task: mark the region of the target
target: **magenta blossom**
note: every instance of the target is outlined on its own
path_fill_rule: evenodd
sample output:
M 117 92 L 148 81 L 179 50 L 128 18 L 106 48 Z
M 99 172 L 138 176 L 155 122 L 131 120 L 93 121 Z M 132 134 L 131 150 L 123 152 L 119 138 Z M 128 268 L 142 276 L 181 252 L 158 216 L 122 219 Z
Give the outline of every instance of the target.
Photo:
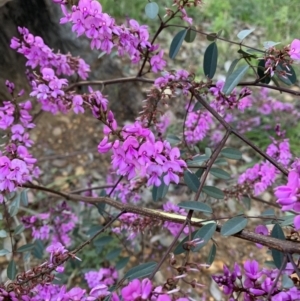
M 300 60 L 300 40 L 298 39 L 294 39 L 291 44 L 291 45 L 290 49 L 289 54 L 291 58 L 291 59 L 296 60 Z

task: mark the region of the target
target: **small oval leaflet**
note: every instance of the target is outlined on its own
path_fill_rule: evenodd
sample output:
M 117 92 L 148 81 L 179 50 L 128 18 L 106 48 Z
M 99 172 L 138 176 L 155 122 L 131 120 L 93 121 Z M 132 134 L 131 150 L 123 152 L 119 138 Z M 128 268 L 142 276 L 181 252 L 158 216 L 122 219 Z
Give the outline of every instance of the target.
M 122 258 L 117 262 L 115 267 L 117 271 L 118 270 L 123 269 L 127 264 L 129 262 L 130 258 L 131 257 L 124 257 Z
M 296 74 L 292 66 L 290 65 L 284 67 L 282 64 L 283 63 L 279 63 L 276 68 L 276 70 L 281 71 L 286 71 L 288 74 L 285 76 L 277 74 L 276 75 L 280 81 L 281 81 L 287 85 L 290 85 L 288 86 L 295 84 L 297 80 Z
M 220 153 L 225 157 L 229 159 L 236 160 L 238 160 L 242 158 L 242 154 L 239 150 L 232 148 L 224 148 Z
M 196 233 L 193 239 L 199 238 L 202 242 L 197 244 L 193 249 L 192 247 L 192 251 L 195 252 L 199 251 L 201 248 L 205 246 L 212 237 L 216 230 L 217 225 L 215 224 L 217 223 L 211 223 L 204 226 L 196 232 Z
M 17 272 L 17 268 L 15 263 L 12 259 L 9 263 L 8 267 L 7 268 L 7 276 L 10 280 L 14 280 L 14 279 L 16 276 Z
M 185 38 L 187 31 L 187 29 L 183 29 L 185 30 L 182 30 L 176 34 L 171 43 L 169 53 L 169 57 L 172 59 L 174 59 L 178 53 L 181 46 Z
M 195 174 L 192 173 L 187 170 L 185 170 L 184 173 L 184 181 L 188 187 L 189 188 L 194 192 L 197 192 L 200 185 L 200 182 L 198 178 Z
M 277 250 L 273 249 L 271 249 L 271 251 L 274 263 L 277 268 L 280 269 L 284 260 L 284 254 L 281 252 Z M 275 224 L 271 232 L 271 235 L 269 236 L 283 240 L 285 240 L 285 236 L 283 231 L 279 224 Z
M 8 254 L 11 253 L 9 250 L 5 249 L 1 249 L 0 252 L 0 256 L 3 256 Z
M 212 79 L 215 74 L 217 66 L 218 55 L 218 51 L 217 44 L 214 42 L 207 47 L 207 48 L 204 54 L 203 67 L 205 77 L 206 76 L 211 79 Z
M 237 35 L 237 37 L 241 40 L 245 39 L 246 37 L 252 33 L 255 29 L 255 28 L 251 29 L 248 29 L 240 31 Z
M 196 30 L 195 26 L 192 26 L 192 27 L 188 29 L 184 40 L 188 43 L 192 43 L 195 39 L 196 38 L 196 34 L 197 34 L 195 30 Z
M 209 156 L 205 155 L 200 155 L 195 157 L 194 156 L 193 160 L 188 160 L 187 163 L 188 165 L 195 166 L 200 166 L 203 162 L 208 160 L 209 158 Z
M 157 263 L 155 262 L 147 262 L 134 267 L 129 270 L 124 276 L 124 278 L 126 278 L 130 280 L 137 278 L 142 278 L 146 277 L 150 275 L 154 269 Z
M 148 3 L 145 7 L 145 12 L 148 18 L 153 19 L 155 19 L 157 16 L 159 11 L 159 7 L 157 3 L 155 2 L 150 2 L 152 3 Z
M 18 252 L 27 252 L 32 250 L 35 246 L 35 244 L 30 243 L 25 245 L 24 245 L 18 248 L 17 251 Z
M 215 258 L 216 252 L 217 248 L 216 250 L 216 246 L 214 243 L 212 246 L 206 262 L 208 265 L 211 265 L 213 262 Z
M 258 76 L 259 76 L 261 84 L 262 83 L 269 84 L 269 83 L 271 79 L 270 75 L 264 73 L 265 71 L 265 60 L 260 60 L 258 64 L 257 71 Z
M 204 203 L 200 202 L 192 201 L 183 201 L 178 204 L 178 206 L 185 209 L 190 210 L 198 211 L 211 214 L 212 212 L 212 208 L 208 205 Z
M 153 186 L 152 193 L 152 197 L 153 201 L 158 201 L 160 199 L 164 198 L 168 191 L 169 185 L 166 185 L 163 180 L 163 176 L 159 179 L 161 179 L 161 185 L 159 186 Z
M 221 229 L 221 235 L 224 236 L 228 236 L 233 235 L 239 232 L 244 229 L 247 225 L 248 221 L 248 219 L 242 216 L 237 216 L 225 222 Z
M 265 49 L 268 49 L 275 46 L 276 45 L 281 44 L 281 42 L 267 41 L 263 43 Z
M 222 199 L 224 198 L 224 194 L 223 191 L 215 187 L 211 186 L 204 186 L 203 188 L 203 192 L 212 197 L 216 199 Z
M 183 248 L 183 246 L 186 242 L 190 240 L 189 235 L 188 235 L 183 239 L 182 239 L 180 243 L 177 246 L 174 251 L 174 254 L 177 255 L 181 254 L 187 251 Z M 191 238 L 194 239 L 195 235 L 198 231 L 199 230 L 195 230 L 193 233 L 192 231 Z
M 226 95 L 230 95 L 234 89 L 238 84 L 244 76 L 248 70 L 249 69 L 249 65 L 245 65 L 238 68 L 234 71 L 226 78 L 225 83 L 223 87 L 222 92 Z
M 0 238 L 4 238 L 7 237 L 7 232 L 4 230 L 0 230 Z
M 216 168 L 214 167 L 210 169 L 210 173 L 216 177 L 218 178 L 227 180 L 231 178 L 231 175 L 225 171 L 219 168 Z

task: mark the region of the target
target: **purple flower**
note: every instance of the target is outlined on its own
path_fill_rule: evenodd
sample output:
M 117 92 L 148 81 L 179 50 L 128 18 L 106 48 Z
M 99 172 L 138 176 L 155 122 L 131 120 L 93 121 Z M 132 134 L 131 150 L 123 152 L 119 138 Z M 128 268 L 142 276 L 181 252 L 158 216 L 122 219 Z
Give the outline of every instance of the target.
M 278 198 L 277 203 L 278 203 L 282 206 L 282 210 L 288 210 L 293 209 L 293 206 L 295 202 L 297 202 L 298 198 L 297 193 L 298 193 L 299 181 L 299 174 L 294 170 L 293 170 L 289 172 L 287 185 L 280 186 L 276 188 L 275 189 L 275 196 Z
M 298 216 L 295 216 L 294 220 L 294 224 L 295 230 L 298 230 L 296 231 L 300 230 L 300 215 L 296 215 Z
M 262 274 L 259 270 L 259 265 L 257 261 L 253 260 L 252 261 L 248 260 L 247 260 L 244 265 L 245 272 L 246 276 L 250 278 L 252 280 L 257 280 Z
M 166 61 L 163 60 L 163 50 L 161 50 L 158 54 L 153 56 L 150 60 L 150 64 L 153 72 L 156 73 L 159 71 L 163 70 L 163 69 L 166 65 Z
M 146 279 L 141 280 L 143 281 L 141 283 L 140 280 L 136 279 L 130 282 L 127 286 L 122 289 L 122 296 L 124 300 L 125 301 L 145 300 L 147 300 L 152 290 L 152 285 L 150 280 L 146 278 Z
M 291 44 L 289 54 L 291 58 L 291 59 L 296 60 L 300 60 L 300 40 L 298 39 L 294 39 Z
M 175 162 L 167 161 L 169 162 L 165 162 L 163 166 L 163 171 L 167 174 L 163 177 L 165 185 L 169 185 L 171 181 L 176 183 L 177 185 L 179 182 L 179 176 L 175 173 L 177 172 L 181 172 L 182 170 L 179 164 Z
M 258 225 L 255 229 L 255 233 L 263 235 L 268 235 L 269 233 L 268 228 L 264 225 Z M 258 248 L 262 248 L 264 246 L 260 244 L 256 244 L 256 245 Z

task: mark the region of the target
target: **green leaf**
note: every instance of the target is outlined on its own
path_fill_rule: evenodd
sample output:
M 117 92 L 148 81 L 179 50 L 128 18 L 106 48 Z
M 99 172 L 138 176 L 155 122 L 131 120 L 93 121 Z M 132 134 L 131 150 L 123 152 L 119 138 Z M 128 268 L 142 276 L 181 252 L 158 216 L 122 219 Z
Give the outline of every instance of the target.
M 236 160 L 238 160 L 242 158 L 242 154 L 239 150 L 232 148 L 224 148 L 220 153 L 225 157 L 229 159 Z
M 216 246 L 214 243 L 211 248 L 207 259 L 206 264 L 211 265 L 213 262 L 215 258 L 216 252 L 217 248 L 216 250 Z
M 187 163 L 189 166 L 200 166 L 203 162 L 207 161 L 210 157 L 206 155 L 200 155 L 195 157 L 191 160 L 188 160 Z
M 210 41 L 214 42 L 218 36 L 218 34 L 216 33 L 211 33 L 206 36 L 206 37 L 208 41 Z
M 204 241 L 198 244 L 193 248 L 192 249 L 193 252 L 197 252 L 198 251 L 206 245 L 212 237 L 216 230 L 217 225 L 215 224 L 217 223 L 211 223 L 204 225 L 202 228 L 197 231 L 193 239 L 197 239 L 198 237 L 201 241 L 202 240 Z
M 284 254 L 281 252 L 277 250 L 273 249 L 271 249 L 271 251 L 274 263 L 277 268 L 280 269 L 282 265 L 284 258 Z M 285 240 L 285 236 L 283 231 L 279 224 L 275 224 L 271 232 L 270 236 L 276 238 L 283 240 Z
M 191 210 L 198 211 L 210 214 L 212 213 L 212 208 L 208 205 L 204 203 L 195 201 L 183 201 L 178 204 L 178 206 L 187 210 Z
M 131 257 L 124 257 L 122 258 L 117 262 L 115 267 L 117 271 L 118 270 L 123 269 L 127 264 L 129 262 L 130 258 Z
M 148 3 L 145 7 L 145 12 L 148 18 L 153 19 L 155 19 L 157 16 L 159 11 L 159 7 L 156 2 L 152 2 Z
M 35 245 L 32 251 L 32 253 L 36 258 L 41 259 L 43 258 L 43 254 L 44 248 L 45 248 L 43 243 L 42 240 L 38 239 L 36 241 L 35 239 L 34 245 Z
M 281 44 L 281 42 L 267 41 L 263 43 L 265 49 L 268 49 L 275 46 L 276 45 Z
M 178 53 L 181 46 L 186 35 L 187 31 L 187 29 L 183 29 L 185 30 L 182 30 L 176 34 L 171 43 L 169 53 L 169 57 L 172 59 L 174 59 Z
M 113 260 L 118 257 L 122 250 L 122 248 L 116 248 L 116 249 L 108 253 L 106 257 L 106 260 L 110 260 L 109 261 Z
M 148 263 L 144 263 L 132 268 L 125 274 L 124 278 L 131 280 L 138 278 L 143 278 L 149 276 L 155 268 L 155 267 L 157 263 L 155 262 L 146 262 Z
M 17 268 L 15 263 L 12 259 L 9 263 L 8 267 L 7 268 L 7 276 L 10 280 L 14 280 L 14 279 L 16 276 L 17 272 Z
M 179 144 L 181 141 L 181 139 L 175 135 L 169 134 L 171 135 L 167 135 L 166 140 L 173 146 Z
M 274 217 L 275 217 L 275 213 L 274 209 L 270 208 L 268 209 L 267 209 L 264 211 L 263 211 L 261 215 L 263 216 Z
M 233 218 L 232 218 L 224 223 L 224 224 L 221 229 L 221 235 L 225 236 L 229 236 L 237 233 L 244 229 L 247 225 L 248 221 L 248 219 L 242 216 L 237 216 Z
M 227 78 L 231 73 L 232 75 L 232 73 L 235 68 L 237 64 L 240 60 L 241 59 L 235 59 L 231 64 L 227 73 L 227 77 L 226 75 Z
M 94 235 L 102 229 L 103 229 L 103 226 L 99 225 L 92 225 L 88 231 L 87 230 L 86 235 L 88 235 L 90 237 L 94 236 Z
M 163 174 L 161 177 L 161 185 L 157 187 L 158 186 L 153 186 L 152 193 L 152 199 L 155 201 L 157 201 L 163 198 L 164 198 L 168 191 L 169 187 L 169 185 L 166 185 L 163 180 Z
M 210 173 L 216 177 L 218 178 L 227 180 L 231 178 L 231 175 L 225 171 L 219 168 L 216 168 L 214 167 L 210 169 Z
M 97 208 L 99 214 L 101 215 L 105 214 L 105 210 L 106 204 L 104 203 L 98 203 L 96 204 L 95 205 L 96 209 Z
M 3 256 L 11 253 L 9 250 L 5 249 L 1 249 L 0 252 L 0 256 Z
M 20 196 L 20 199 L 23 206 L 26 207 L 28 206 L 28 200 L 27 189 L 23 189 Z
M 7 232 L 4 230 L 0 230 L 0 238 L 4 238 L 7 237 Z
M 215 165 L 219 165 L 223 166 L 228 165 L 228 161 L 223 158 L 218 158 L 214 163 Z
M 207 147 L 205 147 L 205 155 L 210 158 L 211 154 L 212 156 L 212 152 L 211 148 Z
M 184 181 L 187 185 L 193 192 L 197 192 L 200 185 L 200 182 L 198 178 L 195 174 L 192 173 L 187 170 L 185 170 L 184 173 Z
M 35 246 L 35 244 L 30 243 L 25 245 L 24 245 L 18 248 L 17 251 L 18 252 L 24 252 L 31 251 Z
M 260 79 L 261 84 L 262 83 L 269 84 L 269 83 L 271 80 L 271 78 L 269 74 L 265 74 L 264 71 L 265 73 L 265 60 L 259 60 L 258 66 L 257 69 L 257 73 Z
M 251 199 L 248 197 L 245 196 L 241 198 L 242 202 L 248 211 L 249 210 L 251 209 Z
M 25 227 L 23 224 L 21 224 L 17 226 L 14 231 L 14 235 L 18 235 L 22 233 L 24 231 Z
M 234 71 L 226 78 L 225 83 L 223 87 L 222 92 L 226 95 L 230 95 L 235 87 L 236 87 L 241 80 L 249 69 L 249 65 L 245 65 L 238 68 Z
M 216 199 L 223 199 L 224 197 L 224 192 L 219 189 L 215 187 L 211 186 L 204 186 L 203 188 L 203 192 L 212 197 Z
M 0 211 L 0 220 L 4 219 L 3 218 L 3 215 Z
M 190 240 L 189 235 L 185 237 L 177 246 L 174 251 L 174 254 L 177 255 L 181 254 L 185 252 L 186 252 L 186 248 L 185 250 L 184 247 L 183 247 L 186 242 Z M 194 230 L 196 231 L 192 232 L 191 237 L 192 241 L 194 239 L 195 235 L 198 231 L 199 230 Z
M 192 26 L 192 27 L 188 29 L 184 40 L 188 43 L 192 43 L 195 40 L 197 32 L 194 30 L 196 30 L 195 26 Z
M 285 226 L 293 225 L 294 223 L 294 221 L 295 215 L 290 215 L 285 217 L 284 218 L 284 222 L 283 220 L 280 224 L 282 227 Z
M 215 74 L 217 66 L 218 55 L 218 51 L 217 44 L 214 42 L 213 41 L 207 48 L 204 54 L 204 58 L 203 65 L 204 75 L 211 79 L 212 79 Z
M 204 168 L 199 168 L 195 173 L 195 174 L 199 179 L 201 177 L 204 172 Z
M 285 76 L 287 77 L 282 76 L 278 74 L 276 74 L 276 75 L 280 81 L 284 82 L 287 85 L 292 85 L 296 83 L 297 79 L 296 74 L 292 66 L 290 65 L 289 65 L 285 67 L 281 64 L 283 63 L 279 63 L 276 68 L 276 70 L 281 71 L 285 71 L 290 74 Z
M 286 289 L 292 288 L 295 285 L 293 281 L 288 275 L 284 274 L 282 274 L 282 287 Z
M 103 236 L 97 239 L 98 240 L 93 241 L 93 243 L 96 247 L 100 247 L 105 246 L 113 240 L 113 237 L 109 236 Z
M 249 29 L 240 31 L 237 35 L 237 37 L 241 40 L 245 39 L 246 37 L 252 33 L 255 29 L 253 28 L 254 29 Z
M 192 112 L 196 112 L 202 109 L 203 109 L 203 107 L 201 103 L 197 102 L 194 106 Z

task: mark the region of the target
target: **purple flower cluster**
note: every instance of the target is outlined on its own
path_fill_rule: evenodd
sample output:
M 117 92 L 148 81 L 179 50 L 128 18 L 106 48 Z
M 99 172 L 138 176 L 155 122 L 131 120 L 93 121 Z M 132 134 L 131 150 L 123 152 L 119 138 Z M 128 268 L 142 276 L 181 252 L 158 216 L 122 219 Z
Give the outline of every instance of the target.
M 36 239 L 46 240 L 50 240 L 52 244 L 60 242 L 67 246 L 71 245 L 71 238 L 70 236 L 71 232 L 75 227 L 76 223 L 78 220 L 77 216 L 70 211 L 71 208 L 64 202 L 63 203 L 53 208 L 50 208 L 47 213 L 41 213 L 37 215 L 33 216 L 26 216 L 22 217 L 22 221 L 25 227 L 32 230 L 32 237 Z
M 101 284 L 103 284 L 107 286 L 111 286 L 114 285 L 118 278 L 118 273 L 115 268 L 111 267 L 109 268 L 100 268 L 99 271 L 91 271 L 84 274 L 84 277 L 90 289 L 92 289 L 97 286 Z
M 18 104 L 16 100 L 24 93 L 22 91 L 14 98 L 14 84 L 6 80 L 6 85 L 13 98 L 13 101 L 3 101 L 3 104 L 0 108 L 0 129 L 4 130 L 5 143 L 3 149 L 0 153 L 0 202 L 2 203 L 5 194 L 16 190 L 18 186 L 23 186 L 21 185 L 31 180 L 39 175 L 39 170 L 35 165 L 37 160 L 29 153 L 28 148 L 32 146 L 33 142 L 30 138 L 29 134 L 29 130 L 35 126 L 32 122 L 32 117 L 29 112 L 32 108 L 32 103 L 28 100 Z
M 132 281 L 125 287 L 121 290 L 122 296 L 124 301 L 137 301 L 141 300 L 162 301 L 188 301 L 188 299 L 186 298 L 175 298 L 177 297 L 172 298 L 171 294 L 162 290 L 162 287 L 158 287 L 154 288 L 153 285 L 150 280 L 146 278 L 141 281 L 138 279 L 136 279 Z
M 15 37 L 12 38 L 10 47 L 23 55 L 27 59 L 26 66 L 30 66 L 33 70 L 34 68 L 39 67 L 42 69 L 46 67 L 52 69 L 54 68 L 57 75 L 63 74 L 64 75 L 70 76 L 76 73 L 83 79 L 87 79 L 90 68 L 82 59 L 77 57 L 75 58 L 68 54 L 55 53 L 46 45 L 41 37 L 32 35 L 27 28 L 17 27 L 21 37 L 20 39 Z
M 188 81 L 188 79 L 190 75 L 188 71 L 182 69 L 182 70 L 175 71 L 171 72 L 165 72 L 162 76 L 157 78 L 154 83 L 154 86 L 162 91 L 162 97 L 170 98 L 178 89 L 182 90 L 183 94 L 186 95 L 188 94 L 189 90 L 192 86 Z M 170 92 L 171 90 L 171 94 L 170 96 Z
M 201 141 L 205 138 L 213 123 L 213 121 L 212 117 L 210 113 L 203 110 L 199 110 L 193 111 L 195 110 L 190 109 L 185 122 L 185 129 L 184 133 L 186 142 L 191 145 L 194 145 Z
M 182 208 L 181 208 L 169 201 L 162 205 L 165 212 L 173 213 L 178 214 L 182 216 L 186 216 L 187 214 L 187 212 Z M 168 229 L 173 236 L 176 236 L 178 233 L 181 227 L 181 224 L 166 221 L 163 226 Z M 189 232 L 189 228 L 190 227 L 186 226 L 183 231 L 183 233 L 188 234 Z
M 282 139 L 282 141 L 276 141 L 276 140 L 272 138 L 273 142 L 273 143 L 268 146 L 266 152 L 266 153 L 284 166 L 287 167 L 289 164 L 292 157 L 291 151 L 290 150 L 289 139 Z
M 290 54 L 291 59 L 296 60 L 300 60 L 300 40 L 298 39 L 294 39 L 291 44 L 290 47 L 289 56 Z
M 274 183 L 276 176 L 276 169 L 273 165 L 268 162 L 261 162 L 263 163 L 258 163 L 253 166 L 252 168 L 248 168 L 244 173 L 239 176 L 238 183 L 241 184 L 245 183 L 249 186 L 253 187 L 255 196 L 256 195 L 258 195 L 265 191 L 266 189 Z
M 113 189 L 113 191 L 111 195 L 111 197 L 117 198 L 118 199 L 123 203 L 125 204 L 129 202 L 137 204 L 141 199 L 141 194 L 137 192 L 140 185 L 139 181 L 136 181 L 133 179 L 127 182 L 120 182 L 114 189 L 112 188 L 107 188 L 105 192 L 109 195 Z M 107 183 L 108 185 L 112 185 L 117 181 L 117 177 L 110 174 L 110 175 L 107 176 Z
M 123 232 L 123 230 L 129 242 L 134 243 L 133 239 L 140 233 L 144 231 L 146 229 L 150 229 L 159 224 L 160 224 L 160 221 L 149 217 L 143 217 L 133 213 L 125 213 L 119 218 L 120 224 L 121 225 L 112 229 L 113 232 L 119 234 Z
M 286 185 L 276 187 L 275 190 L 275 196 L 278 198 L 277 203 L 282 206 L 281 210 L 285 211 L 292 210 L 297 211 L 295 212 L 300 213 L 300 187 L 299 170 L 295 169 L 294 169 L 289 172 L 288 179 L 288 181 Z M 296 215 L 294 219 L 294 225 L 297 231 L 300 229 L 300 215 Z
M 117 47 L 119 56 L 123 56 L 126 52 L 129 56 L 132 63 L 139 63 L 146 51 L 150 51 L 152 55 L 150 62 L 151 67 L 153 72 L 161 71 L 166 65 L 166 63 L 163 59 L 163 51 L 161 50 L 157 53 L 155 53 L 158 48 L 158 45 L 152 45 L 149 41 L 149 33 L 146 25 L 141 25 L 136 21 L 132 19 L 128 21 L 128 28 L 124 25 L 119 26 L 115 24 L 115 20 L 106 13 L 103 13 L 101 4 L 95 0 L 80 0 L 77 6 L 73 5 L 71 12 L 68 11 L 65 5 L 61 5 L 64 16 L 59 23 L 63 24 L 69 22 L 73 23 L 72 30 L 77 33 L 77 36 L 84 34 L 91 40 L 91 48 L 99 49 L 106 53 L 110 53 L 114 47 Z
M 169 142 L 165 141 L 156 141 L 155 137 L 151 130 L 143 126 L 140 122 L 136 121 L 133 125 L 127 125 L 122 128 L 120 135 L 121 141 L 116 139 L 113 143 L 109 141 L 109 137 L 105 136 L 98 146 L 98 151 L 102 153 L 106 152 L 112 148 L 113 153 L 112 158 L 112 167 L 118 175 L 121 175 L 130 180 L 136 177 L 147 177 L 147 185 L 149 186 L 153 185 L 158 186 L 162 185 L 161 178 L 163 178 L 164 183 L 169 186 L 170 182 L 179 183 L 179 175 L 181 175 L 186 167 L 186 163 L 180 159 L 180 150 L 176 147 L 172 148 Z M 112 119 L 111 124 L 116 131 L 116 123 Z M 107 135 L 112 131 L 105 129 L 105 134 Z
M 260 298 L 266 297 L 270 294 L 272 301 L 280 301 L 285 300 L 290 301 L 295 300 L 299 300 L 300 296 L 300 291 L 295 287 L 288 289 L 282 289 L 280 280 L 278 281 L 272 291 L 272 288 L 278 273 L 278 269 L 270 270 L 264 268 L 260 270 L 259 265 L 255 260 L 247 260 L 244 265 L 244 273 L 241 272 L 241 267 L 236 263 L 232 272 L 225 266 L 223 268 L 223 275 L 213 275 L 212 278 L 218 285 L 223 287 L 224 294 L 229 295 L 231 301 L 235 300 L 234 293 L 240 294 L 243 298 L 244 301 L 258 300 Z M 289 276 L 294 271 L 290 263 L 289 263 L 283 273 Z
M 209 89 L 214 98 L 211 103 L 211 106 L 219 113 L 223 115 L 224 115 L 227 110 L 237 109 L 241 111 L 242 113 L 246 109 L 251 107 L 253 101 L 251 97 L 249 96 L 253 93 L 248 89 L 250 88 L 245 87 L 240 90 L 239 94 L 238 95 L 235 88 L 232 93 L 228 96 L 225 95 L 221 92 L 223 88 L 225 82 L 221 80 L 219 80 L 216 84 L 216 86 Z

